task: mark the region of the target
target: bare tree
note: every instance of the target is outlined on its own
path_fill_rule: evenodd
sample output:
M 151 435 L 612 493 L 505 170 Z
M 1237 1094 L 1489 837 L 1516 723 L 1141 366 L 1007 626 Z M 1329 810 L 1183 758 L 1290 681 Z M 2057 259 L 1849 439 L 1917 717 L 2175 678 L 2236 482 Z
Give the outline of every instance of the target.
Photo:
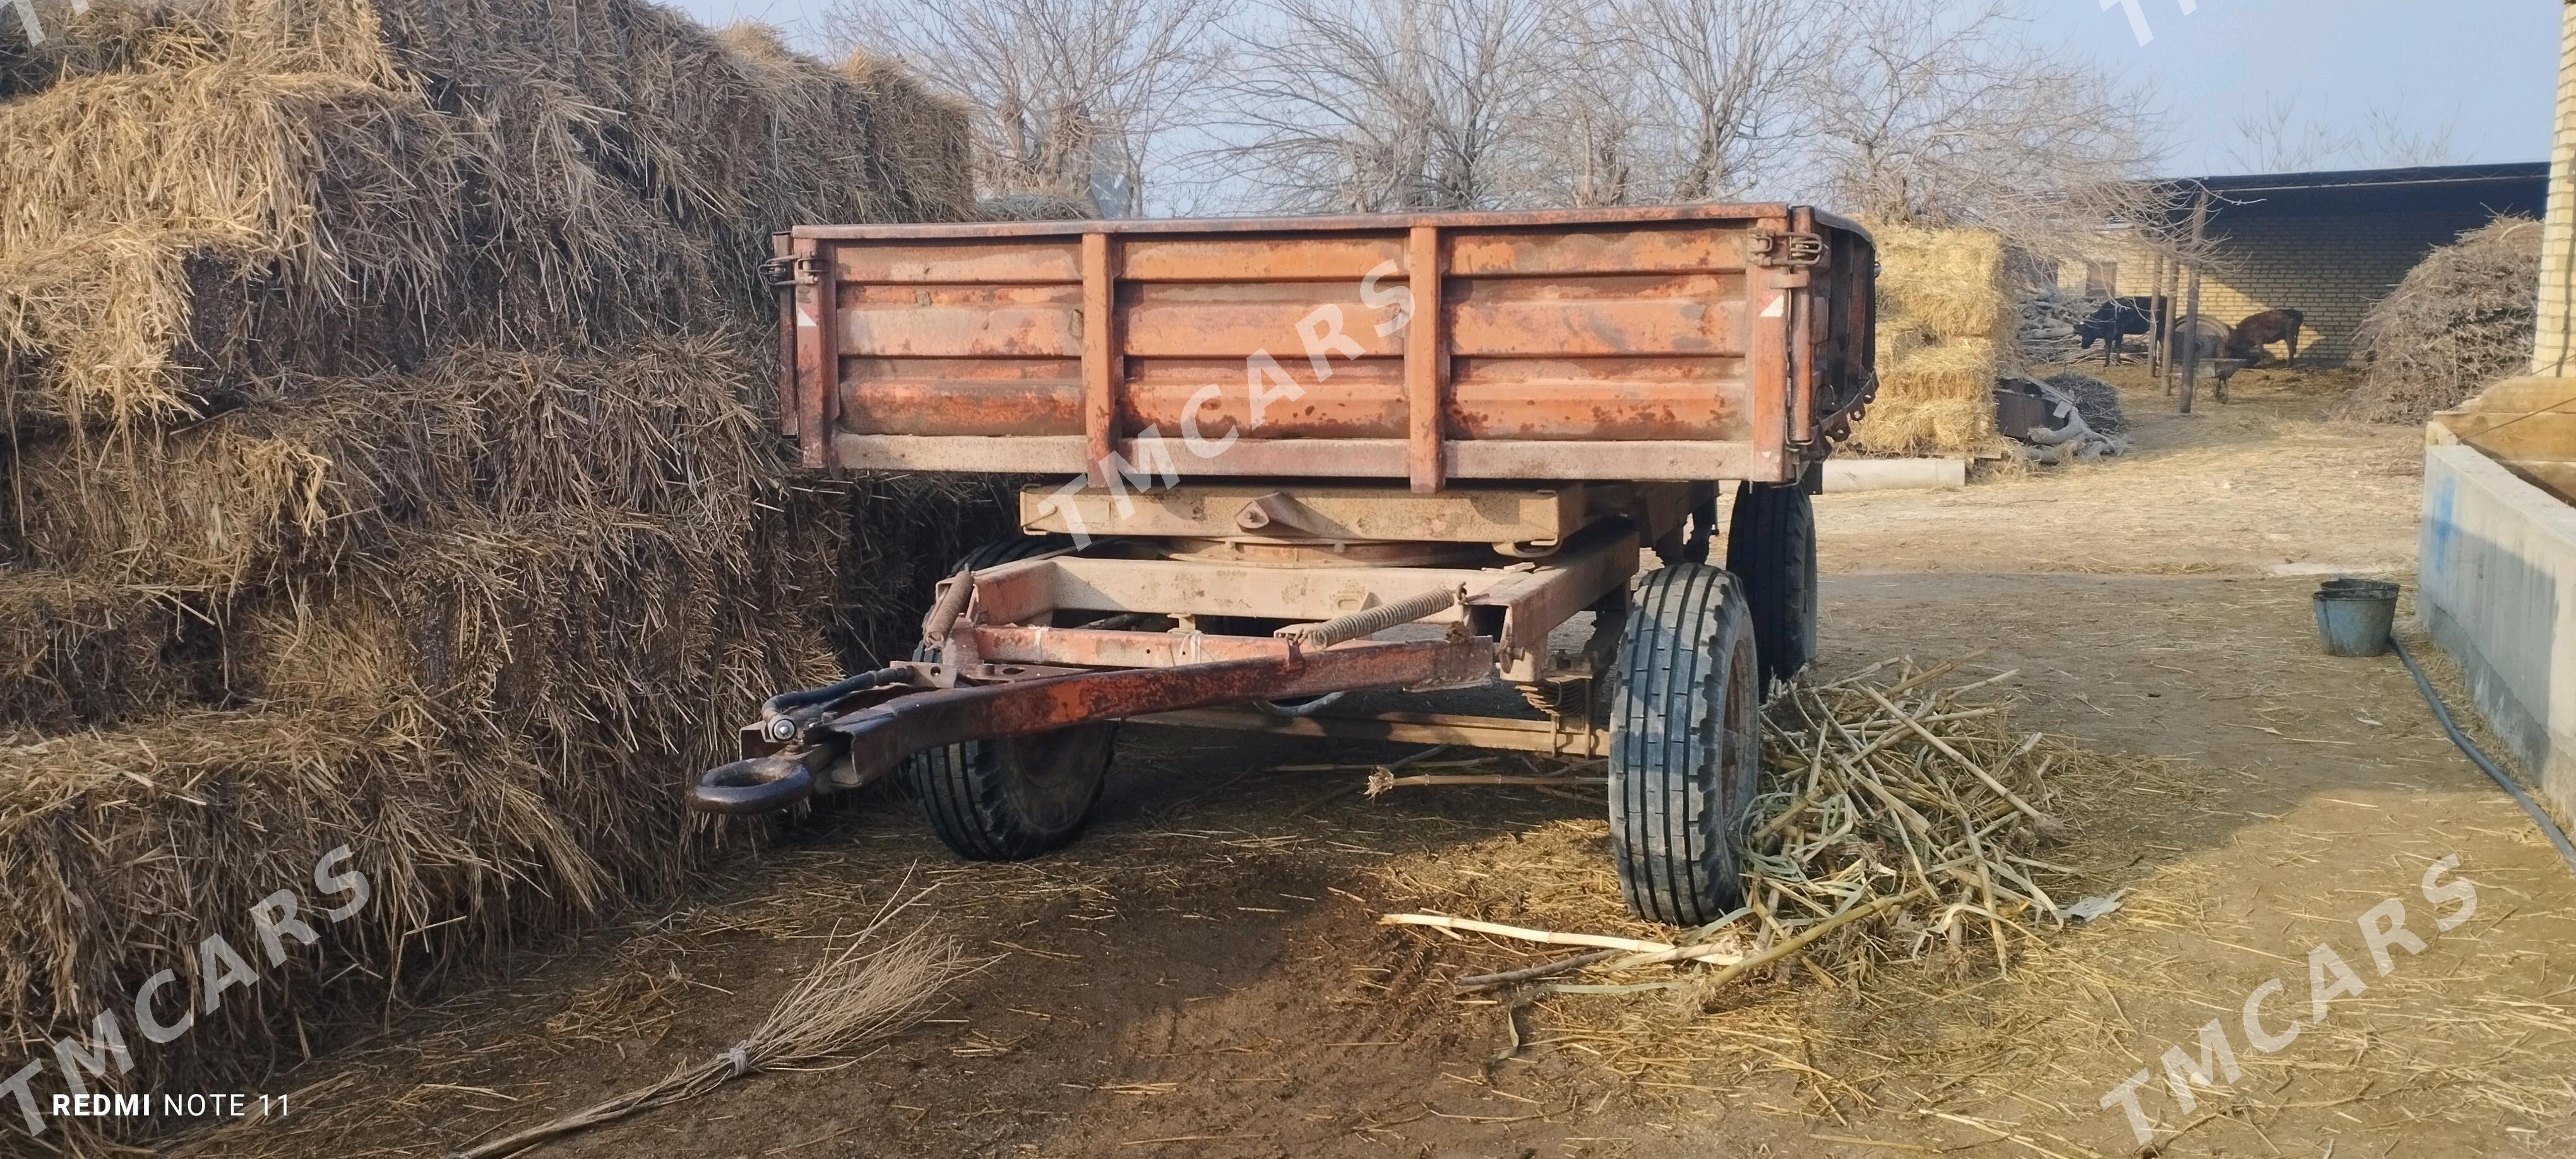
M 1760 169 L 1797 141 L 1799 100 L 1808 80 L 1827 63 L 1839 5 L 1811 0 L 1629 0 L 1617 10 L 1620 19 L 1634 32 L 1639 68 L 1626 75 L 1649 75 L 1661 99 L 1653 117 L 1658 139 L 1666 144 L 1664 197 L 1681 202 L 1710 200 L 1742 191 Z
M 2228 159 L 2248 172 L 2263 173 L 2297 172 L 2322 168 L 2351 149 L 2354 143 L 2348 134 L 2334 133 L 2321 119 L 2299 116 L 2296 99 L 2267 94 L 2262 110 L 2247 110 L 2233 119 L 2239 139 L 2224 148 Z
M 1358 212 L 1495 207 L 1518 202 L 1525 156 L 1518 156 L 1545 80 L 1540 51 L 1544 13 L 1539 0 L 1279 0 L 1269 8 L 1269 30 L 1246 37 L 1240 57 L 1257 62 L 1232 87 L 1234 141 L 1221 157 L 1246 182 L 1272 191 L 1264 200 L 1292 209 Z
M 2002 3 L 1947 14 L 1907 0 L 1857 0 L 1842 18 L 1839 60 L 1813 74 L 1803 106 L 1814 125 L 1813 158 L 1824 175 L 1824 201 L 1868 216 L 1930 226 L 1975 226 L 1993 229 L 2026 253 L 2053 258 L 2081 252 L 2107 220 L 2159 221 L 2167 192 L 2139 181 L 2162 156 L 2151 142 L 2152 117 L 2144 95 L 2086 62 L 2040 51 L 2023 41 L 2014 11 Z
M 1532 58 L 1534 96 L 1527 119 L 1519 125 L 1521 163 L 1511 181 L 1522 199 L 1537 204 L 1582 207 L 1617 205 L 1656 197 L 1649 185 L 1657 143 L 1653 127 L 1655 78 L 1644 77 L 1645 45 L 1621 10 L 1622 0 L 1591 4 L 1552 0 L 1542 12 L 1541 34 Z
M 2337 127 L 2330 102 L 2314 115 L 2302 115 L 2298 99 L 2267 94 L 2262 109 L 2245 111 L 2233 120 L 2239 139 L 2224 149 L 2229 160 L 2251 172 L 2294 172 L 2336 167 L 2374 168 L 2437 165 L 2455 162 L 2459 155 L 2451 140 L 2457 128 L 2457 116 L 2437 129 L 2410 128 L 2402 106 L 2382 106 L 2375 103 L 2366 106 L 2357 125 Z
M 1164 162 L 1159 153 L 1168 136 L 1205 118 L 1197 99 L 1224 67 L 1216 26 L 1229 10 L 1226 0 L 836 0 L 828 21 L 845 50 L 890 50 L 922 75 L 962 96 L 972 107 L 979 171 L 988 196 L 1074 199 L 1113 216 L 1141 216 L 1149 206 L 1148 183 Z

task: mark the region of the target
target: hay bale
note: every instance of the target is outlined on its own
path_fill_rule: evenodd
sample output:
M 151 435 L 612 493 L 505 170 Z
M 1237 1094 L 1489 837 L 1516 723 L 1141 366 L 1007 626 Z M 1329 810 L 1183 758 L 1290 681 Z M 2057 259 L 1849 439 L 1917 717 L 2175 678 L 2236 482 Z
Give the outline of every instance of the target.
M 1880 349 L 1879 393 L 1853 431 L 1849 446 L 1864 454 L 1898 456 L 1975 454 L 1989 449 L 1997 442 L 1992 391 L 1998 368 L 1996 345 L 1991 339 L 1956 339 L 1920 347 L 1891 359 L 1884 348 Z
M 29 1049 L 78 1027 L 169 959 L 280 886 L 310 879 L 314 855 L 345 840 L 375 883 L 375 905 L 170 1046 L 141 1049 L 117 1089 L 175 1088 L 258 1073 L 277 1038 L 326 1043 L 334 1010 L 412 992 L 618 901 L 670 889 L 701 854 L 675 788 L 732 749 L 734 716 L 766 694 L 908 646 L 933 575 L 1002 520 L 991 486 L 869 480 L 859 499 L 795 485 L 775 421 L 773 296 L 756 271 L 772 229 L 797 221 L 962 218 L 970 213 L 963 114 L 873 59 L 837 69 L 796 57 L 757 29 L 715 34 L 642 0 L 184 0 L 171 6 L 100 0 L 0 100 L 0 411 L 10 484 L 0 495 L 0 730 L 0 887 L 34 900 L 0 938 L 0 1039 Z
M 1915 322 L 1936 338 L 1999 338 L 2018 321 L 2004 286 L 2003 245 L 1999 234 L 1975 229 L 1930 229 L 1889 222 L 1872 222 L 1867 225 L 1875 242 L 1880 268 L 1877 284 L 1881 311 Z
M 953 219 L 968 216 L 963 115 L 886 66 L 866 61 L 853 79 L 739 33 L 725 41 L 671 12 L 636 0 L 499 4 L 463 14 L 429 0 L 213 0 L 201 25 L 204 61 L 76 76 L 0 107 L 0 253 L 81 255 L 112 248 L 124 256 L 102 276 L 93 257 L 65 267 L 59 256 L 0 268 L 0 382 L 14 382 L 21 412 L 128 424 L 201 410 L 208 392 L 285 367 L 352 373 L 420 365 L 446 340 L 599 343 L 681 326 L 713 327 L 769 300 L 756 272 L 772 230 L 788 221 Z
M 1992 340 L 1969 338 L 1925 346 L 1890 360 L 1882 357 L 1879 373 L 1882 399 L 1893 397 L 1920 400 L 1945 399 L 1982 399 L 1988 397 L 2000 362 Z
M 122 1003 L 154 970 L 177 969 L 182 992 L 198 990 L 194 947 L 211 933 L 257 955 L 249 907 L 278 888 L 308 888 L 318 853 L 347 842 L 377 895 L 365 911 L 263 973 L 261 983 L 230 991 L 211 1013 L 199 999 L 196 1028 L 171 1044 L 149 1044 L 126 1028 L 143 1087 L 167 1075 L 257 1069 L 219 1057 L 242 1042 L 296 1037 L 298 1015 L 316 1016 L 371 989 L 357 970 L 327 990 L 319 981 L 356 963 L 414 980 L 486 958 L 536 922 L 571 917 L 604 895 L 609 879 L 582 842 L 671 840 L 673 827 L 647 828 L 638 817 L 585 813 L 580 771 L 553 772 L 499 745 L 469 753 L 454 743 L 449 724 L 419 705 L 389 705 L 361 718 L 342 712 L 186 712 L 134 729 L 67 735 L 0 747 L 0 881 L 13 899 L 11 922 L 0 925 L 0 1047 L 15 1057 L 51 1057 L 47 1039 Z M 443 913 L 474 916 L 444 925 Z
M 2004 287 L 2004 252 L 2000 237 L 1985 230 L 1929 229 L 1899 223 L 1875 222 L 1867 224 L 1877 244 L 1879 307 L 1876 336 L 1878 391 L 1863 418 L 1855 424 L 1849 448 L 1864 454 L 1905 456 L 1975 454 L 1990 451 L 2001 443 L 1994 429 L 1991 395 L 1994 378 L 2012 349 L 2019 321 Z
M 2365 370 L 2344 404 L 2351 414 L 2370 421 L 2420 424 L 2433 412 L 2453 407 L 2496 380 L 2524 372 L 2529 363 L 2534 338 L 2542 229 L 2539 221 L 2507 215 L 2461 235 L 2454 244 L 2433 249 L 2365 317 L 2357 339 Z
M 201 690 L 209 675 L 189 661 L 199 659 L 207 626 L 200 612 L 178 597 L 78 575 L 0 566 L 0 736 L 74 728 L 115 721 L 133 704 L 169 705 Z
M 381 547 L 400 526 L 433 523 L 453 511 L 608 508 L 742 522 L 750 492 L 713 487 L 711 480 L 779 479 L 787 469 L 750 400 L 767 389 L 766 374 L 749 351 L 760 339 L 737 331 L 640 339 L 621 353 L 588 357 L 470 345 L 413 374 L 355 378 L 290 373 L 249 389 L 235 409 L 180 430 L 143 430 L 95 440 L 59 440 L 30 449 L 16 465 L 20 539 L 29 558 L 51 567 L 101 560 L 134 584 L 218 593 L 330 571 L 348 556 Z

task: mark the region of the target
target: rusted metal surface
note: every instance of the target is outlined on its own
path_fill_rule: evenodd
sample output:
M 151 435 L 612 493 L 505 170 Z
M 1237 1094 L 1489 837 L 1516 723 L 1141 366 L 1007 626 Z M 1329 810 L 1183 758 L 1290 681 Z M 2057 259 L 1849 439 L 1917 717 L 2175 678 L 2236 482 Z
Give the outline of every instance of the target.
M 1508 670 L 1544 656 L 1550 631 L 1624 584 L 1637 570 L 1640 554 L 1640 533 L 1624 519 L 1613 519 L 1587 529 L 1556 555 L 1505 583 L 1485 589 L 1474 601 L 1479 606 L 1504 609 L 1499 658 Z M 1515 679 L 1534 679 L 1534 673 L 1526 671 Z
M 1450 321 L 1442 273 L 1441 240 L 1436 226 L 1418 225 L 1409 230 L 1406 250 L 1412 311 L 1405 334 L 1404 362 L 1410 490 L 1419 495 L 1440 491 L 1446 474 L 1441 452 L 1445 411 L 1444 387 L 1451 372 L 1447 362 Z
M 1040 222 L 904 223 L 798 226 L 797 236 L 843 240 L 1060 237 L 1089 231 L 1131 235 L 1168 235 L 1297 232 L 1352 233 L 1401 232 L 1417 225 L 1505 230 L 1543 230 L 1560 226 L 1728 221 L 1739 222 L 1767 217 L 1785 217 L 1791 207 L 1781 203 L 1737 203 L 1523 211 L 1472 211 L 1371 215 L 1292 216 L 1191 219 L 1123 219 Z M 1847 219 L 1829 218 L 1837 229 L 1859 231 L 1860 227 Z
M 833 332 L 837 301 L 830 275 L 830 254 L 841 247 L 828 247 L 811 237 L 793 237 L 790 248 L 793 326 L 796 334 L 795 357 L 797 428 L 801 463 L 808 468 L 831 466 L 835 439 L 826 425 L 838 375 L 840 349 Z
M 1308 219 L 799 227 L 790 242 L 821 273 L 796 291 L 796 309 L 821 311 L 796 348 L 799 424 L 821 403 L 830 429 L 804 436 L 806 461 L 875 469 L 1087 472 L 1115 457 L 1136 468 L 1165 455 L 1183 475 L 1390 478 L 1427 493 L 1460 479 L 1790 479 L 1831 435 L 1821 417 L 1855 403 L 1867 380 L 1869 240 L 1843 222 L 1794 206 L 1754 205 Z
M 778 317 L 778 433 L 792 437 L 798 434 L 797 349 L 795 256 L 793 239 L 786 233 L 772 234 L 772 257 L 764 269 L 764 278 L 772 286 Z
M 1309 652 L 1302 656 L 1222 661 L 1177 667 L 1122 669 L 917 693 L 843 716 L 820 727 L 845 745 L 850 780 L 866 780 L 918 751 L 968 740 L 1031 735 L 1077 724 L 1260 699 L 1285 699 L 1347 690 L 1461 685 L 1484 677 L 1492 664 L 1491 641 L 1375 643 Z
M 1750 442 L 1669 440 L 1601 442 L 1571 441 L 1449 440 L 1443 458 L 1453 479 L 1577 481 L 1583 480 L 1692 481 L 1754 478 L 1755 452 Z M 862 436 L 843 433 L 833 440 L 835 462 L 854 469 L 931 471 L 1083 473 L 1087 468 L 1082 436 Z M 1184 464 L 1186 477 L 1305 477 L 1329 479 L 1406 479 L 1408 449 L 1404 439 L 1244 440 L 1215 458 L 1180 460 L 1187 452 L 1168 440 L 1163 449 Z M 1136 441 L 1121 444 L 1130 463 L 1141 462 Z
M 1746 477 L 1759 481 L 1780 482 L 1794 476 L 1785 460 L 1789 429 L 1790 345 L 1796 301 L 1807 280 L 1804 271 L 1783 267 L 1764 266 L 1749 272 L 1745 306 L 1751 331 L 1747 342 L 1748 379 L 1757 385 L 1749 402 L 1753 463 Z M 1789 220 L 1785 213 L 1762 219 L 1755 229 L 1775 235 L 1788 232 Z M 1748 249 L 1754 245 L 1758 235 L 1748 235 Z
M 1410 624 L 1464 605 L 1468 595 L 1463 585 L 1447 591 L 1426 591 L 1403 599 L 1360 609 L 1322 622 L 1294 625 L 1277 630 L 1273 635 L 1289 645 L 1292 655 L 1300 651 L 1325 649 L 1344 642 L 1366 638 L 1395 627 Z
M 1608 755 L 1609 734 L 1586 723 L 1541 721 L 1516 718 L 1404 712 L 1346 713 L 1327 710 L 1291 718 L 1242 708 L 1205 708 L 1138 717 L 1137 723 L 1262 732 L 1290 736 L 1465 746 L 1497 750 L 1551 753 L 1569 757 L 1590 758 Z
M 1125 508 L 1106 490 L 1088 489 L 1067 495 L 1052 486 L 1030 485 L 1019 493 L 1019 525 L 1031 532 L 1067 533 L 1079 522 L 1087 534 L 1175 538 L 1220 538 L 1240 531 L 1275 536 L 1299 534 L 1322 540 L 1487 543 L 1558 541 L 1583 525 L 1589 510 L 1587 485 L 1579 483 L 1553 488 L 1513 488 L 1488 484 L 1457 487 L 1428 498 L 1390 487 L 1200 483 L 1186 483 L 1179 487 L 1126 496 Z M 1259 522 L 1247 518 L 1262 502 L 1294 504 L 1294 520 L 1282 521 L 1265 509 Z
M 1525 580 L 1521 574 L 1475 568 L 1392 567 L 1322 568 L 1270 567 L 1175 560 L 1066 557 L 1011 564 L 975 573 L 972 619 L 983 624 L 1029 624 L 1056 610 L 1318 620 L 1465 585 L 1473 596 Z M 1442 623 L 1459 618 L 1455 611 L 1435 618 Z
M 1107 631 L 1082 628 L 1007 625 L 974 627 L 978 652 L 988 662 L 1094 667 L 1169 667 L 1210 662 L 1256 659 L 1284 659 L 1287 655 L 1286 642 L 1270 637 L 1234 636 L 1200 632 Z
M 1116 273 L 1111 238 L 1104 233 L 1084 233 L 1081 243 L 1080 332 L 1081 337 L 1082 405 L 1085 457 L 1096 483 L 1107 481 L 1107 461 L 1115 448 L 1119 407 L 1117 393 L 1123 376 L 1117 355 L 1118 335 L 1117 312 L 1113 307 Z M 992 469 L 1009 470 L 1012 466 L 1003 462 Z

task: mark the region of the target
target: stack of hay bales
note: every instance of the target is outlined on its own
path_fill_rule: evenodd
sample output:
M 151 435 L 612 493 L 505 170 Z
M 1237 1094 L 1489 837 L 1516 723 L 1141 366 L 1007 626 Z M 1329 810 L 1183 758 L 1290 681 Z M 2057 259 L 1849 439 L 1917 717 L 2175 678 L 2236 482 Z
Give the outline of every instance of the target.
M 1963 456 L 1991 450 L 1997 443 L 1992 392 L 1997 375 L 2012 352 L 2019 321 L 2005 288 L 2004 247 L 1998 234 L 1976 229 L 1931 229 L 1890 222 L 1871 222 L 1879 262 L 1876 349 L 1878 391 L 1863 420 L 1855 425 L 1849 447 L 1864 454 L 1892 456 Z
M 2365 369 L 2345 405 L 2354 416 L 2371 421 L 2415 424 L 2425 422 L 2432 413 L 2456 406 L 2496 380 L 2525 372 L 2532 356 L 2543 230 L 2540 221 L 2507 215 L 2459 236 L 2454 244 L 2433 249 L 2364 317 L 2358 343 Z
M 34 1093 L 63 1089 L 51 1042 L 131 1005 L 138 982 L 171 968 L 198 1024 L 174 1043 L 149 1043 L 124 1019 L 135 1070 L 107 1085 L 136 1090 L 247 1073 L 322 1037 L 333 1011 L 378 1005 L 619 900 L 672 887 L 696 850 L 677 792 L 695 771 L 730 755 L 734 719 L 762 696 L 890 651 L 927 577 L 994 525 L 987 493 L 899 480 L 870 481 L 859 502 L 794 486 L 775 423 L 773 296 L 756 271 L 772 229 L 802 221 L 963 219 L 973 212 L 962 114 L 864 59 L 839 70 L 788 53 L 764 30 L 712 32 L 645 0 L 94 0 L 83 15 L 40 2 L 52 39 L 8 48 L 0 108 L 0 756 L 0 1076 L 43 1058 Z M 375 886 L 370 907 L 208 1008 L 198 1001 L 201 940 L 217 934 L 259 958 L 250 907 L 281 888 L 311 893 L 316 857 L 344 843 Z

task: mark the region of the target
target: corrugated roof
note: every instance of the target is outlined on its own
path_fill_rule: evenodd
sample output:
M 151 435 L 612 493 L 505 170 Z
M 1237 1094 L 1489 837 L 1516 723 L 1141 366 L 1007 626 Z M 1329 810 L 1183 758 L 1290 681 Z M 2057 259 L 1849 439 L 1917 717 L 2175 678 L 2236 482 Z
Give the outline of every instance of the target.
M 2464 165 L 2169 178 L 2157 179 L 2151 184 L 2201 187 L 2220 194 L 2254 194 L 2316 190 L 2376 188 L 2546 180 L 2549 170 L 2548 162 Z

